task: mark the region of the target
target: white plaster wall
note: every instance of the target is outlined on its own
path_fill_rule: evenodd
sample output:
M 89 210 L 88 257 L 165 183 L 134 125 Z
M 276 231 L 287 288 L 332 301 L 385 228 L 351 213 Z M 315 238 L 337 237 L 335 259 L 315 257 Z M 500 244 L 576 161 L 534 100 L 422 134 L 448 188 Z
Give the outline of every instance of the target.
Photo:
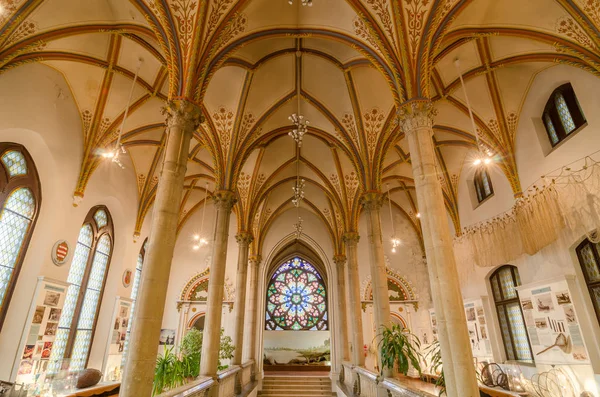
M 104 345 L 108 336 L 109 322 L 116 294 L 129 294 L 122 286 L 121 278 L 124 268 L 134 266 L 138 248 L 131 242 L 137 208 L 135 178 L 130 163 L 125 171 L 103 166 L 91 177 L 84 201 L 76 208 L 72 206 L 72 193 L 75 187 L 83 154 L 83 143 L 79 113 L 68 87 L 62 75 L 51 68 L 38 64 L 31 64 L 14 69 L 0 75 L 0 90 L 3 94 L 0 100 L 0 140 L 23 144 L 31 154 L 39 173 L 42 191 L 42 201 L 39 215 L 0 337 L 0 349 L 3 358 L 0 362 L 0 379 L 8 379 L 14 359 L 23 348 L 19 343 L 38 276 L 43 276 L 66 281 L 70 264 L 58 268 L 52 264 L 50 257 L 51 248 L 58 239 L 66 239 L 74 249 L 81 224 L 90 208 L 98 204 L 105 204 L 111 213 L 115 228 L 115 243 L 101 306 L 96 333 L 90 356 L 89 366 L 100 368 L 104 353 Z M 57 96 L 61 90 L 64 95 L 62 99 Z
M 541 176 L 569 163 L 600 150 L 600 114 L 596 111 L 600 105 L 600 80 L 588 73 L 576 68 L 561 65 L 549 68 L 539 73 L 532 83 L 523 105 L 516 136 L 516 160 L 523 191 L 538 180 Z M 510 263 L 518 268 L 523 285 L 542 279 L 575 274 L 577 281 L 577 293 L 584 297 L 587 292 L 578 262 L 574 254 L 574 248 L 583 237 L 563 232 L 557 241 L 531 256 L 525 254 Z M 540 118 L 547 100 L 554 89 L 568 81 L 572 84 L 587 121 L 588 125 L 544 155 L 545 132 L 538 130 L 541 126 Z M 494 196 L 474 209 L 469 194 L 472 183 L 472 172 L 467 165 L 460 178 L 459 195 L 459 210 L 462 227 L 467 226 L 500 214 L 514 206 L 514 198 L 508 181 L 500 171 L 494 167 L 490 172 L 494 190 Z M 477 267 L 471 264 L 458 263 L 459 275 L 464 299 L 475 299 L 485 296 L 491 296 L 488 278 L 494 269 Z M 597 343 L 600 331 L 595 318 L 591 318 L 583 333 L 592 361 L 596 367 Z M 589 366 L 572 366 L 567 370 L 572 371 L 581 384 L 593 384 L 593 369 Z M 496 343 L 502 350 L 502 344 L 498 330 L 490 329 L 490 334 L 497 339 Z M 537 371 L 546 371 L 548 367 L 537 365 Z M 495 353 L 495 361 L 501 361 L 502 357 Z M 596 352 L 590 351 L 590 345 L 595 347 Z M 588 305 L 589 310 L 593 315 L 593 310 Z

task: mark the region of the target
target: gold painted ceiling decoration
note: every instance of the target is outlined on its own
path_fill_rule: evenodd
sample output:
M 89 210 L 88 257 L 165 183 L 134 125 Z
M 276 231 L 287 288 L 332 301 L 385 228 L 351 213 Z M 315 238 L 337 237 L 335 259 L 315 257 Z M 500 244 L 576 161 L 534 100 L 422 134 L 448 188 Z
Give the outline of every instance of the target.
M 121 142 L 129 155 L 123 165 L 135 173 L 139 205 L 135 233 L 139 233 L 153 202 L 164 145 L 164 119 L 160 111 L 166 100 L 187 100 L 201 107 L 205 120 L 191 141 L 179 229 L 218 189 L 236 190 L 239 200 L 235 210 L 240 231 L 253 231 L 252 253 L 259 255 L 268 229 L 291 208 L 291 191 L 295 178 L 295 153 L 284 143 L 291 126 L 287 118 L 299 98 L 306 117 L 311 119 L 298 165 L 307 192 L 300 209 L 314 215 L 326 226 L 336 252 L 343 252 L 342 233 L 357 230 L 361 195 L 389 183 L 393 208 L 403 213 L 416 232 L 420 230 L 408 146 L 395 120 L 400 105 L 411 98 L 431 98 L 438 112 L 434 128 L 438 169 L 447 208 L 457 232 L 461 229 L 458 214 L 458 182 L 477 146 L 453 61 L 459 57 L 481 142 L 496 155 L 496 163 L 510 182 L 515 197 L 522 193 L 515 157 L 519 117 L 532 80 L 540 71 L 557 64 L 573 66 L 600 77 L 600 4 L 592 0 L 370 0 L 315 0 L 312 7 L 302 7 L 302 1 L 225 0 L 0 0 L 0 78 L 13 68 L 37 61 L 64 75 L 81 116 L 84 154 L 74 195 L 79 202 L 96 170 L 109 165 L 97 154 L 116 145 L 138 59 L 143 58 Z

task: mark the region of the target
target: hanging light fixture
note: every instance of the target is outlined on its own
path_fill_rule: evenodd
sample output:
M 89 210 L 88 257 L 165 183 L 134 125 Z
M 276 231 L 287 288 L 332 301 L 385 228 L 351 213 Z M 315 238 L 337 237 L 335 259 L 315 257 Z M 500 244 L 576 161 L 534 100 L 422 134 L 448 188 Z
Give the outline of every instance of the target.
M 127 103 L 124 113 L 123 118 L 117 140 L 114 150 L 108 150 L 101 153 L 101 156 L 107 159 L 111 159 L 112 162 L 116 164 L 122 169 L 126 168 L 122 163 L 119 158 L 120 154 L 125 154 L 126 152 L 124 147 L 122 144 L 122 137 L 125 130 L 125 126 L 136 83 L 138 78 L 140 69 L 143 62 L 143 58 L 139 57 L 137 65 L 136 70 L 133 81 L 131 86 Z
M 481 141 L 478 130 L 477 130 L 472 110 L 464 81 L 463 76 L 460 70 L 460 60 L 457 58 L 454 63 L 458 73 L 460 79 L 463 92 L 467 106 L 471 123 L 472 130 L 475 137 L 478 152 L 477 156 L 473 162 L 473 165 L 477 166 L 484 165 L 490 165 L 493 161 L 493 154 L 491 150 Z
M 202 217 L 201 224 L 200 232 L 194 235 L 193 238 L 194 242 L 195 242 L 192 248 L 195 250 L 198 250 L 203 247 L 207 245 L 208 243 L 207 239 L 203 237 L 203 231 L 205 215 L 207 203 L 206 201 L 208 198 L 208 182 L 206 182 L 205 189 L 205 193 L 206 195 L 204 201 Z
M 401 245 L 401 240 L 396 237 L 396 233 L 395 228 L 393 216 L 391 202 L 391 198 L 389 184 L 387 184 L 386 183 L 389 208 L 390 217 L 392 228 L 392 235 L 391 239 L 392 247 L 391 253 L 396 253 L 396 249 Z
M 301 5 L 303 6 L 307 6 L 311 7 L 313 5 L 312 0 L 301 0 Z M 292 5 L 293 4 L 293 0 L 288 0 L 288 4 Z
M 296 165 L 296 179 L 295 184 L 292 188 L 293 192 L 292 204 L 296 207 L 298 220 L 294 227 L 297 240 L 302 234 L 302 219 L 299 214 L 299 207 L 301 202 L 305 196 L 304 190 L 305 184 L 305 180 L 300 178 L 300 159 L 302 140 L 304 135 L 307 131 L 307 127 L 309 123 L 300 113 L 301 95 L 301 76 L 300 71 L 302 59 L 302 52 L 298 49 L 296 53 L 298 65 L 297 68 L 297 79 L 296 83 L 297 95 L 297 112 L 288 117 L 295 127 L 288 135 L 292 137 L 295 143 Z

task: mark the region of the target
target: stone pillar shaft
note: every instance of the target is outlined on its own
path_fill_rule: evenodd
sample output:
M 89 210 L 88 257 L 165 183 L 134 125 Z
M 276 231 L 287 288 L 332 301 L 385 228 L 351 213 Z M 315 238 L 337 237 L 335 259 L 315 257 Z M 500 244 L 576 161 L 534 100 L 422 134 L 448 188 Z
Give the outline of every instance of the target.
M 347 310 L 345 272 L 346 257 L 343 255 L 338 255 L 333 258 L 337 268 L 338 281 L 337 283 L 338 291 L 338 303 L 337 307 L 339 315 L 339 330 L 338 334 L 341 340 L 340 344 L 341 348 L 342 360 L 347 361 L 350 359 L 348 337 Z
M 120 392 L 121 396 L 129 397 L 150 396 L 152 391 L 157 348 L 159 339 L 173 254 L 176 240 L 176 234 L 191 137 L 200 123 L 201 112 L 197 106 L 185 101 L 168 102 L 166 109 L 167 117 L 167 137 L 164 157 L 154 205 L 151 229 L 133 322 L 127 359 Z
M 346 245 L 348 264 L 347 268 L 348 290 L 349 303 L 348 310 L 351 334 L 350 343 L 351 341 L 351 356 L 352 364 L 356 366 L 364 367 L 365 363 L 365 359 L 363 349 L 364 344 L 360 293 L 360 282 L 358 268 L 358 259 L 357 246 L 359 239 L 359 234 L 354 232 L 344 233 L 343 239 Z
M 239 246 L 239 251 L 237 268 L 236 289 L 235 314 L 234 336 L 233 343 L 235 347 L 233 362 L 234 365 L 241 365 L 244 341 L 244 325 L 246 305 L 246 290 L 247 280 L 248 258 L 249 245 L 253 239 L 250 233 L 242 232 L 235 236 Z
M 370 273 L 371 273 L 376 334 L 375 339 L 378 362 L 381 366 L 379 343 L 381 339 L 380 335 L 384 326 L 389 327 L 391 323 L 389 296 L 387 284 L 387 275 L 381 225 L 380 211 L 383 201 L 383 195 L 378 192 L 368 192 L 362 197 L 362 201 L 365 211 L 367 219 L 367 228 L 369 241 L 370 263 Z M 390 375 L 391 371 L 386 374 Z
M 202 376 L 215 377 L 217 373 L 219 356 L 221 323 L 227 250 L 231 210 L 235 202 L 235 196 L 233 192 L 229 191 L 217 191 L 213 197 L 216 209 L 216 221 L 215 225 L 213 249 L 208 288 L 207 309 L 205 320 L 205 324 L 201 357 L 200 373 Z
M 244 361 L 247 361 L 251 359 L 257 360 L 255 349 L 256 345 L 257 311 L 257 295 L 258 291 L 257 280 L 258 265 L 260 262 L 260 256 L 251 256 L 248 262 L 249 270 L 247 297 L 248 302 L 247 307 L 248 314 L 245 321 L 244 344 Z
M 435 166 L 436 159 L 433 138 L 433 105 L 428 101 L 413 101 L 404 106 L 400 112 L 401 125 L 408 140 L 422 228 L 433 301 L 436 315 L 448 397 L 475 397 L 479 395 L 460 287 L 442 190 Z

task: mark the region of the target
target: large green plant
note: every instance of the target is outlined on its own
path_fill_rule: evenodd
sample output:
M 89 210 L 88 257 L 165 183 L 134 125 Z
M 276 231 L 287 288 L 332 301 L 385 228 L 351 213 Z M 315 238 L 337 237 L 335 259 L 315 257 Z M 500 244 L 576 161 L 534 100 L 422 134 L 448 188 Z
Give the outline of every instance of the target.
M 427 348 L 425 357 L 430 359 L 429 367 L 432 374 L 437 374 L 438 376 L 435 383 L 440 389 L 438 395 L 439 396 L 446 394 L 446 389 L 444 373 L 443 368 L 440 344 L 438 340 L 436 340 Z
M 398 324 L 394 324 L 390 327 L 383 326 L 380 335 L 381 339 L 379 343 L 379 348 L 381 352 L 381 363 L 382 373 L 384 368 L 392 369 L 396 366 L 398 371 L 406 376 L 411 364 L 421 374 L 420 357 L 420 341 L 417 336 Z
M 165 346 L 162 354 L 157 358 L 154 381 L 153 395 L 157 395 L 167 390 L 183 385 L 187 381 L 198 376 L 200 371 L 200 363 L 203 340 L 203 332 L 193 329 L 186 333 L 179 347 L 179 356 L 174 353 L 174 347 L 169 348 Z M 233 354 L 235 347 L 232 343 L 232 338 L 225 335 L 223 327 L 220 332 L 220 344 L 218 370 L 227 369 L 227 365 L 223 366 L 221 360 L 227 360 L 233 358 Z

